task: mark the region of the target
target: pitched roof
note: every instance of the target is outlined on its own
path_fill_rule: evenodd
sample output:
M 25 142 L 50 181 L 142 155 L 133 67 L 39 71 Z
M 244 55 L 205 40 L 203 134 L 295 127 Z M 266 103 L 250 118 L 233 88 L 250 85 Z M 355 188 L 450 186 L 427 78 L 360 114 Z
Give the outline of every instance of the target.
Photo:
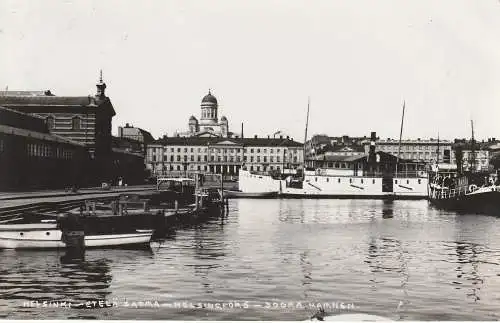
M 63 97 L 61 96 L 0 96 L 0 104 L 9 106 L 13 105 L 20 106 L 34 106 L 32 105 L 41 106 L 86 106 L 97 105 L 94 97 L 88 96 Z

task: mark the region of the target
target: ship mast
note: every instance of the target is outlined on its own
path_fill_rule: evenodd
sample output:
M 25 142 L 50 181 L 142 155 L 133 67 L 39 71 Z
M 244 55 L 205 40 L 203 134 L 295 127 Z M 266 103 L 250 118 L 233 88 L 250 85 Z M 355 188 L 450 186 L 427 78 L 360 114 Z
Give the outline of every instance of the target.
M 307 115 L 306 118 L 305 135 L 303 149 L 303 179 L 305 179 L 306 158 L 306 146 L 308 127 L 309 117 L 310 101 L 310 97 L 308 97 Z
M 398 147 L 398 151 L 396 167 L 396 178 L 398 174 L 398 168 L 400 156 L 401 149 L 401 145 L 403 128 L 404 119 L 405 107 L 405 100 L 403 103 L 402 115 L 400 131 L 399 142 Z
M 438 133 L 437 142 L 436 160 L 436 164 L 439 168 L 439 164 L 440 148 L 440 144 L 439 131 Z
M 470 161 L 470 165 L 471 171 L 473 171 L 475 167 L 476 163 L 475 158 L 475 147 L 474 130 L 473 121 L 471 118 L 471 129 L 472 133 L 471 144 L 471 150 Z

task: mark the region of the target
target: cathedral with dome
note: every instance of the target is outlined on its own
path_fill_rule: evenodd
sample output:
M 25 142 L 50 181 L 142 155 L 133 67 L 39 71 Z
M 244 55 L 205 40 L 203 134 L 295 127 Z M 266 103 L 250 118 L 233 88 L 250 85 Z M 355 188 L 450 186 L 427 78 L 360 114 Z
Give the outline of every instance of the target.
M 229 131 L 229 126 L 228 119 L 224 116 L 222 116 L 219 121 L 218 114 L 218 102 L 215 96 L 214 97 L 209 89 L 207 96 L 206 94 L 201 101 L 201 117 L 199 121 L 195 116 L 190 116 L 188 123 L 189 131 L 180 133 L 176 135 L 183 137 L 221 137 L 223 138 L 240 137 L 240 135 Z

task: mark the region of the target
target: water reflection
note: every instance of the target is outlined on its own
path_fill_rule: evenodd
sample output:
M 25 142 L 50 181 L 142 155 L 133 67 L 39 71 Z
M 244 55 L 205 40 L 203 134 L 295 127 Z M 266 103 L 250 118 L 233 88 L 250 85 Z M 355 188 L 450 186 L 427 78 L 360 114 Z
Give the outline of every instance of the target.
M 385 200 L 383 201 L 382 214 L 383 218 L 393 218 L 394 206 L 394 201 L 392 200 Z

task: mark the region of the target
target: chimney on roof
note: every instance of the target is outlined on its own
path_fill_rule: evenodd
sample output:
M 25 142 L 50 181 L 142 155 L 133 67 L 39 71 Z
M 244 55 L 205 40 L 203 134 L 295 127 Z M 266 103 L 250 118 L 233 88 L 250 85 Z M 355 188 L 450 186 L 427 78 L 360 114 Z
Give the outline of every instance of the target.
M 268 135 L 267 138 L 270 139 L 270 135 Z
M 284 136 L 280 135 L 280 139 L 283 139 L 283 137 Z
M 255 140 L 257 137 L 257 135 L 254 135 Z
M 286 139 L 289 140 L 289 136 L 286 136 Z
M 244 131 L 243 121 L 241 124 L 241 138 L 244 138 L 244 134 L 243 129 Z

